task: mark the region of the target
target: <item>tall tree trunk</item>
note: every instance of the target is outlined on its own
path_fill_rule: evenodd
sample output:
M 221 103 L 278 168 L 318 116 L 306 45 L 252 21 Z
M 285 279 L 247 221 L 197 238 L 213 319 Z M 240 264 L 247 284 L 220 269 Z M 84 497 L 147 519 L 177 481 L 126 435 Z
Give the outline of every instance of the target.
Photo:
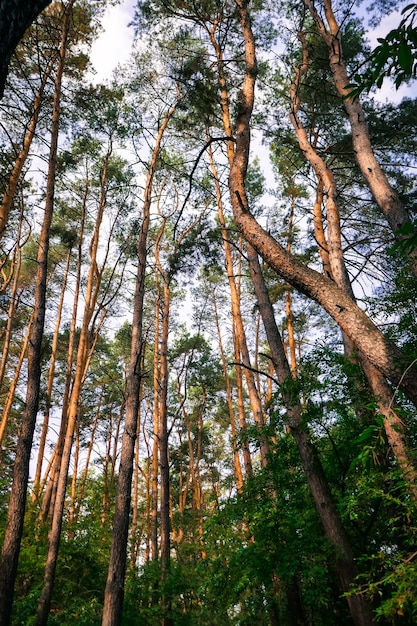
M 0 206 L 0 241 L 4 234 L 5 234 L 9 215 L 20 179 L 23 168 L 29 154 L 29 152 L 35 133 L 41 109 L 45 87 L 53 69 L 56 59 L 52 58 L 49 62 L 41 81 L 39 88 L 34 100 L 33 111 L 27 128 L 22 147 L 18 154 L 10 175 Z
M 304 471 L 326 536 L 335 549 L 336 557 L 336 565 L 343 591 L 347 592 L 354 583 L 358 573 L 348 537 L 339 517 L 317 452 L 303 424 L 302 415 L 302 408 L 298 398 L 293 398 L 293 393 L 290 388 L 287 392 L 283 392 L 283 398 L 287 411 L 287 424 L 298 448 L 302 465 Z M 247 245 L 247 254 L 251 276 L 259 308 L 263 321 L 277 378 L 284 389 L 292 377 L 291 371 L 276 323 L 273 309 L 263 277 L 257 254 L 252 246 Z M 347 600 L 356 624 L 366 625 L 372 624 L 369 608 L 365 599 L 361 595 L 349 596 Z
M 52 517 L 52 522 L 48 537 L 48 547 L 43 586 L 38 606 L 36 626 L 46 626 L 51 602 L 61 535 L 67 483 L 74 434 L 78 418 L 81 393 L 91 356 L 91 333 L 90 322 L 92 321 L 98 298 L 102 275 L 102 271 L 98 270 L 97 259 L 100 229 L 106 204 L 107 173 L 110 157 L 112 153 L 112 143 L 110 139 L 107 151 L 104 160 L 100 183 L 100 196 L 95 224 L 90 246 L 90 263 L 85 296 L 85 305 L 78 347 L 74 380 L 69 401 L 65 438 L 63 447 Z
M 125 426 L 123 435 L 118 480 L 115 512 L 113 526 L 112 542 L 103 608 L 102 626 L 117 626 L 121 623 L 127 555 L 127 548 L 133 465 L 140 395 L 142 338 L 142 327 L 145 277 L 147 254 L 147 238 L 149 226 L 153 180 L 161 147 L 162 138 L 168 123 L 175 111 L 176 104 L 167 113 L 160 125 L 146 181 L 141 232 L 138 238 L 138 263 L 133 311 L 131 353 L 127 381 L 127 392 Z
M 282 248 L 272 237 L 265 238 L 266 233 L 249 213 L 246 194 L 245 181 L 249 155 L 250 139 L 250 120 L 253 108 L 256 73 L 256 56 L 254 39 L 246 3 L 237 2 L 245 45 L 245 74 L 240 95 L 240 108 L 236 122 L 236 146 L 235 155 L 230 171 L 229 184 L 232 206 L 236 222 L 249 243 L 248 253 L 253 255 L 256 273 L 261 277 L 260 268 L 256 268 L 255 251 L 260 252 L 271 265 L 287 280 L 297 288 L 300 282 L 294 274 L 294 270 L 304 266 L 294 261 L 289 253 Z M 306 431 L 299 427 L 301 423 L 301 413 L 298 418 L 296 411 L 290 419 L 289 423 L 295 437 L 312 493 L 316 494 L 316 506 L 329 540 L 340 549 L 338 556 L 338 570 L 343 590 L 348 591 L 357 574 L 350 545 L 336 512 L 317 456 L 308 439 Z M 357 626 L 369 626 L 373 623 L 370 611 L 364 599 L 358 595 L 351 595 L 348 600 L 351 613 Z M 287 370 L 286 379 L 290 374 L 288 360 L 282 358 L 285 354 L 277 332 L 271 331 L 282 367 Z M 261 245 L 259 237 L 261 231 L 265 245 Z M 268 324 L 272 322 L 273 312 L 268 318 Z M 304 280 L 306 272 L 301 272 Z M 287 263 L 282 267 L 284 259 Z M 302 291 L 306 292 L 304 284 Z M 265 254 L 269 250 L 269 255 Z
M 22 213 L 19 225 L 16 245 L 13 252 L 13 256 L 10 265 L 10 272 L 9 276 L 4 282 L 3 288 L 6 289 L 9 283 L 9 279 L 13 277 L 12 287 L 10 295 L 10 300 L 8 309 L 6 326 L 3 337 L 3 346 L 0 367 L 0 391 L 3 385 L 12 334 L 12 330 L 15 319 L 15 314 L 20 298 L 18 289 L 19 285 L 22 254 L 21 232 L 22 226 Z
M 159 440 L 160 462 L 160 552 L 162 595 L 161 599 L 162 617 L 162 626 L 170 626 L 172 622 L 168 615 L 171 603 L 165 587 L 169 575 L 170 567 L 170 482 L 168 440 L 168 408 L 167 404 L 168 394 L 168 343 L 170 302 L 171 296 L 168 276 L 164 276 L 162 319 L 160 350 L 159 409 Z
M 342 53 L 341 28 L 335 17 L 331 0 L 323 0 L 324 9 L 328 28 L 319 14 L 312 0 L 303 0 L 309 10 L 320 34 L 328 47 L 330 67 L 336 88 L 343 101 L 345 109 L 348 115 L 352 133 L 352 139 L 355 156 L 363 176 L 378 206 L 385 217 L 397 239 L 402 239 L 397 231 L 406 224 L 410 223 L 410 218 L 398 195 L 391 185 L 386 175 L 375 156 L 371 142 L 365 114 L 359 98 L 348 97 L 350 80 L 348 76 Z M 409 253 L 413 272 L 417 277 L 417 254 L 415 250 Z
M 317 177 L 326 193 L 326 208 L 328 237 L 326 241 L 323 225 L 318 230 L 318 236 L 323 238 L 323 242 L 328 254 L 331 276 L 337 285 L 356 303 L 355 297 L 343 256 L 339 209 L 337 200 L 338 192 L 336 183 L 333 173 L 308 140 L 307 134 L 298 115 L 299 103 L 298 91 L 308 67 L 308 49 L 306 39 L 301 31 L 298 36 L 302 44 L 303 57 L 301 66 L 296 68 L 294 80 L 290 90 L 292 108 L 290 116 L 301 148 L 306 158 L 312 166 Z M 407 450 L 404 437 L 404 424 L 393 407 L 394 397 L 390 388 L 381 372 L 376 369 L 363 354 L 359 353 L 359 359 L 372 391 L 377 401 L 379 410 L 384 417 L 384 424 L 388 440 L 395 457 L 407 480 L 412 496 L 417 500 L 417 475 Z M 345 352 L 349 357 L 353 354 L 356 346 L 351 344 L 350 340 L 344 336 Z
M 84 232 L 87 213 L 87 203 L 89 187 L 90 182 L 88 172 L 87 173 L 81 208 L 80 227 L 78 247 L 76 279 L 75 282 L 73 304 L 69 334 L 65 383 L 62 401 L 60 429 L 59 430 L 58 439 L 54 449 L 54 460 L 49 481 L 47 484 L 43 498 L 39 519 L 40 524 L 46 519 L 48 515 L 52 516 L 55 500 L 57 485 L 58 481 L 67 426 L 68 412 L 68 407 L 73 379 L 73 366 L 76 337 L 79 298 L 81 286 L 81 276 Z
M 243 476 L 238 447 L 237 442 L 237 435 L 233 403 L 232 393 L 225 355 L 223 345 L 215 290 L 213 289 L 212 294 L 218 340 L 223 372 L 229 417 L 231 429 L 232 443 L 234 470 L 236 486 L 236 490 L 240 493 L 243 487 Z
M 74 0 L 70 0 L 67 6 L 62 28 L 58 65 L 56 73 L 51 126 L 51 142 L 49 151 L 48 174 L 44 214 L 38 249 L 35 289 L 34 317 L 30 329 L 28 352 L 28 374 L 25 409 L 22 419 L 16 451 L 16 457 L 13 473 L 13 480 L 9 503 L 7 523 L 0 563 L 0 625 L 5 626 L 9 623 L 13 599 L 14 584 L 17 570 L 26 504 L 26 495 L 29 476 L 30 457 L 39 403 L 39 395 L 41 372 L 41 358 L 42 340 L 45 321 L 46 299 L 46 285 L 49 243 L 49 237 L 54 207 L 55 177 L 57 157 L 62 78 L 64 67 L 70 15 Z
M 57 317 L 51 350 L 51 355 L 50 366 L 48 372 L 46 402 L 44 417 L 39 445 L 38 455 L 36 468 L 33 485 L 33 491 L 32 500 L 35 501 L 39 496 L 39 490 L 47 436 L 49 424 L 50 411 L 52 400 L 52 391 L 55 371 L 56 357 L 58 345 L 60 326 L 66 289 L 71 257 L 71 250 L 68 251 L 66 266 L 62 283 L 59 305 L 58 306 Z
M 417 378 L 415 374 L 415 367 L 396 345 L 387 338 L 370 319 L 333 281 L 310 268 L 288 253 L 256 220 L 250 213 L 245 188 L 244 180 L 249 152 L 250 135 L 249 122 L 253 104 L 253 91 L 256 69 L 254 65 L 254 52 L 248 51 L 248 70 L 245 76 L 242 93 L 242 111 L 237 119 L 236 148 L 236 156 L 230 172 L 230 195 L 235 221 L 245 238 L 257 251 L 268 265 L 295 288 L 320 304 L 377 369 L 402 390 L 409 399 L 417 406 Z
M 30 318 L 21 348 L 18 361 L 14 373 L 13 379 L 9 387 L 9 388 L 4 405 L 0 423 L 0 449 L 5 435 L 5 434 L 17 387 L 19 380 L 21 369 L 26 355 L 31 333 L 31 326 L 34 319 L 34 312 Z
M 159 385 L 159 347 L 160 325 L 160 316 L 161 298 L 159 281 L 157 279 L 157 295 L 155 305 L 155 330 L 154 349 L 153 372 L 153 441 L 152 464 L 151 487 L 151 511 L 150 515 L 151 525 L 151 557 L 153 561 L 159 558 L 158 534 L 158 514 L 159 492 L 158 486 L 159 478 L 159 393 L 158 389 Z
M 39 240 L 35 286 L 34 318 L 30 328 L 30 334 L 28 350 L 28 375 L 25 407 L 18 439 L 8 511 L 8 517 L 0 563 L 0 626 L 9 625 L 13 600 L 13 595 L 24 522 L 31 450 L 39 402 L 41 370 L 41 354 L 46 308 L 46 286 L 50 228 L 53 214 L 60 112 L 61 89 L 69 27 L 69 20 L 74 0 L 69 0 L 63 22 L 58 66 L 56 71 L 51 128 L 51 138 L 49 155 L 44 216 Z
M 259 431 L 259 435 L 261 459 L 262 466 L 265 467 L 267 463 L 267 457 L 270 451 L 267 439 L 262 433 L 262 429 L 264 425 L 264 413 L 260 396 L 259 391 L 256 385 L 250 359 L 242 316 L 240 302 L 240 295 L 236 283 L 234 266 L 232 253 L 227 231 L 224 213 L 220 184 L 218 177 L 217 169 L 214 162 L 211 146 L 209 146 L 210 169 L 211 169 L 215 183 L 218 214 L 224 249 L 226 271 L 228 279 L 231 298 L 232 317 L 234 321 L 235 337 L 238 348 L 235 352 L 236 360 L 235 367 L 239 368 L 241 362 L 243 366 L 243 372 L 248 390 L 251 407 L 255 423 Z M 229 115 L 224 110 L 223 114 L 225 118 Z

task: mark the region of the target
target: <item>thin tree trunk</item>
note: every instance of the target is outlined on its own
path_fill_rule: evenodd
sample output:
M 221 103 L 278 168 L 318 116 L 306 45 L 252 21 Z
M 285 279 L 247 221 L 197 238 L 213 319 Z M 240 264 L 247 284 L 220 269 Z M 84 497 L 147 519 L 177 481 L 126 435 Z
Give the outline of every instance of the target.
M 238 367 L 242 363 L 252 411 L 257 428 L 261 431 L 264 425 L 264 414 L 260 395 L 255 383 L 254 374 L 252 370 L 243 321 L 241 312 L 240 297 L 236 283 L 233 259 L 223 209 L 223 205 L 220 184 L 218 177 L 217 169 L 214 162 L 211 146 L 209 146 L 210 169 L 211 169 L 215 183 L 218 214 L 224 249 L 226 270 L 228 279 L 231 298 L 232 317 L 234 321 L 235 336 L 237 343 L 238 349 L 235 354 L 236 360 L 235 366 Z M 264 434 L 260 431 L 259 437 L 260 443 L 261 463 L 264 468 L 267 463 L 267 457 L 270 451 L 268 442 Z M 226 111 L 223 117 L 227 116 Z
M 51 138 L 49 156 L 45 206 L 42 228 L 39 239 L 35 288 L 34 318 L 31 325 L 28 349 L 28 375 L 25 407 L 18 439 L 8 511 L 8 517 L 0 563 L 0 626 L 7 626 L 10 620 L 14 588 L 23 529 L 31 450 L 39 402 L 41 371 L 41 355 L 46 307 L 46 287 L 49 238 L 54 206 L 55 178 L 57 159 L 62 76 L 65 62 L 66 46 L 69 28 L 69 17 L 74 0 L 70 0 L 62 28 L 58 67 L 56 72 L 51 129 Z
M 123 605 L 125 570 L 126 571 L 128 533 L 134 453 L 137 433 L 138 408 L 140 395 L 142 339 L 142 327 L 145 277 L 147 254 L 147 239 L 150 217 L 150 209 L 154 175 L 156 170 L 163 134 L 175 110 L 176 104 L 168 112 L 160 125 L 148 173 L 145 190 L 142 225 L 138 240 L 138 264 L 133 311 L 131 353 L 127 381 L 127 392 L 125 426 L 122 442 L 113 530 L 112 542 L 103 608 L 102 626 L 118 626 L 121 621 Z
M 69 519 L 70 535 L 72 539 L 74 535 L 73 531 L 76 515 L 76 510 L 77 490 L 78 468 L 79 464 L 80 444 L 80 426 L 78 422 L 75 431 L 75 447 L 73 466 L 73 471 L 71 481 L 71 487 L 69 507 L 69 513 L 68 517 Z
M 11 263 L 10 275 L 13 275 L 12 289 L 10 295 L 10 301 L 7 314 L 7 319 L 6 328 L 4 333 L 4 337 L 0 368 L 0 391 L 3 384 L 9 352 L 10 343 L 12 335 L 12 330 L 14 319 L 14 317 L 19 300 L 18 293 L 22 254 L 22 245 L 20 241 L 21 235 L 22 219 L 20 219 L 16 246 L 13 253 L 13 257 Z M 7 278 L 4 284 L 8 284 Z M 0 438 L 0 446 L 1 444 L 1 436 Z
M 81 286 L 81 276 L 83 244 L 89 186 L 89 176 L 87 171 L 85 186 L 81 206 L 80 229 L 78 247 L 77 270 L 74 291 L 73 307 L 69 332 L 66 373 L 65 378 L 65 383 L 62 401 L 61 417 L 60 428 L 57 442 L 54 449 L 54 462 L 51 471 L 51 475 L 46 487 L 39 516 L 39 524 L 45 521 L 48 515 L 52 516 L 55 500 L 57 485 L 58 481 L 67 426 L 68 408 L 73 377 L 73 364 L 75 348 L 76 334 L 78 311 L 79 297 Z
M 169 575 L 170 567 L 170 517 L 169 506 L 170 498 L 168 436 L 168 409 L 167 405 L 168 391 L 168 344 L 170 301 L 171 297 L 168 277 L 164 275 L 164 281 L 162 315 L 162 321 L 160 351 L 159 408 L 159 440 L 160 462 L 160 478 L 161 482 L 160 495 L 160 550 L 162 594 L 161 600 L 162 610 L 162 626 L 170 626 L 172 622 L 168 615 L 170 608 L 170 599 L 166 595 L 165 586 Z
M 290 389 L 282 394 L 287 411 L 287 424 L 296 442 L 303 468 L 326 536 L 334 547 L 337 555 L 336 565 L 343 591 L 347 592 L 354 583 L 358 572 L 354 560 L 349 540 L 340 520 L 325 476 L 316 450 L 303 424 L 302 415 L 302 408 L 298 398 L 293 397 L 293 393 Z M 257 254 L 253 247 L 247 244 L 247 254 L 251 276 L 259 308 L 263 321 L 277 378 L 284 389 L 292 377 L 290 368 L 276 323 L 274 313 L 263 278 Z M 361 595 L 347 597 L 348 603 L 356 624 L 372 624 L 369 608 L 365 599 Z M 359 621 L 359 616 L 362 612 L 363 621 Z
M 232 394 L 226 360 L 224 352 L 223 344 L 220 325 L 215 290 L 213 289 L 212 293 L 217 332 L 224 379 L 228 410 L 231 429 L 234 470 L 237 491 L 240 493 L 243 487 L 243 476 L 237 443 L 237 435 Z
M 56 60 L 55 56 L 50 61 L 46 69 L 37 93 L 34 100 L 33 111 L 27 128 L 22 147 L 17 157 L 8 181 L 0 206 L 0 241 L 6 231 L 9 214 L 11 209 L 23 168 L 28 156 L 29 152 L 35 133 L 43 100 L 43 96 L 46 84 L 50 76 Z
M 61 291 L 57 314 L 57 319 L 52 343 L 50 367 L 49 366 L 48 374 L 45 411 L 40 440 L 39 445 L 38 456 L 33 486 L 32 501 L 35 501 L 39 496 L 39 490 L 41 477 L 42 467 L 44 459 L 46 441 L 49 424 L 50 411 L 52 399 L 52 390 L 55 371 L 56 357 L 58 345 L 60 327 L 67 282 L 69 271 L 71 256 L 71 250 L 68 251 L 66 266 L 62 283 Z
M 287 324 L 288 342 L 288 346 L 290 358 L 289 361 L 293 377 L 296 377 L 297 373 L 297 364 L 296 347 L 292 308 L 291 289 L 287 285 L 286 292 L 285 308 Z M 295 198 L 292 196 L 291 203 L 291 207 L 288 228 L 287 252 L 291 254 L 293 231 L 293 225 L 295 206 Z
M 157 297 L 155 305 L 155 330 L 154 351 L 153 374 L 153 395 L 154 399 L 153 408 L 153 443 L 152 464 L 151 487 L 151 512 L 150 516 L 151 522 L 151 557 L 153 561 L 159 558 L 158 536 L 158 508 L 159 492 L 158 488 L 159 470 L 159 392 L 159 338 L 160 332 L 159 328 L 160 322 L 160 289 L 158 279 L 157 282 Z
M 10 385 L 3 409 L 0 425 L 0 446 L 1 448 L 4 437 L 15 395 L 16 390 L 19 380 L 21 369 L 27 352 L 31 331 L 31 326 L 34 319 L 34 312 L 30 318 L 23 342 L 14 374 L 13 379 Z
M 78 503 L 74 520 L 75 525 L 78 520 L 78 516 L 80 508 L 80 503 L 83 501 L 84 497 L 86 483 L 87 481 L 89 468 L 95 440 L 95 436 L 100 416 L 101 416 L 101 408 L 103 397 L 103 392 L 99 396 L 97 408 L 94 419 L 90 437 L 84 469 L 81 475 L 78 498 Z
M 56 491 L 51 527 L 48 537 L 48 547 L 43 586 L 38 606 L 36 626 L 46 626 L 48 618 L 54 583 L 61 533 L 68 475 L 71 457 L 73 439 L 79 414 L 79 406 L 82 387 L 86 374 L 91 355 L 90 348 L 90 325 L 97 302 L 102 273 L 98 270 L 97 259 L 100 229 L 106 204 L 107 169 L 112 151 L 112 144 L 111 139 L 104 160 L 100 183 L 100 197 L 94 230 L 90 245 L 90 266 L 87 281 L 85 297 L 85 306 L 79 340 L 74 381 L 68 406 L 68 413 L 65 437 Z
M 137 435 L 135 447 L 134 458 L 133 477 L 132 520 L 130 535 L 130 567 L 133 569 L 136 565 L 138 554 L 138 520 L 139 512 L 138 508 L 139 502 L 139 471 L 140 467 L 139 463 L 140 455 L 140 451 L 139 440 L 141 424 L 141 402 L 139 401 L 137 424 Z M 142 393 L 140 388 L 140 401 Z

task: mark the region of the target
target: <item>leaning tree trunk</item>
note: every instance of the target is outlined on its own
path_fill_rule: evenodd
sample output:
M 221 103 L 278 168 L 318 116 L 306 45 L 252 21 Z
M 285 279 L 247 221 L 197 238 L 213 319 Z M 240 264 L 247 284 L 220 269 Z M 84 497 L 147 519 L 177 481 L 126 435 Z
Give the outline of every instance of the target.
M 42 105 L 44 91 L 48 80 L 54 65 L 55 59 L 53 58 L 49 63 L 43 77 L 37 93 L 34 99 L 33 110 L 31 118 L 27 127 L 22 147 L 18 154 L 10 175 L 0 206 L 0 240 L 5 234 L 10 211 L 12 207 L 16 192 L 21 176 L 22 171 L 27 159 L 29 152 L 35 133 Z
M 403 226 L 410 223 L 410 217 L 396 192 L 391 185 L 385 173 L 381 167 L 374 153 L 364 111 L 359 98 L 349 97 L 349 86 L 350 81 L 343 58 L 341 36 L 341 29 L 334 14 L 331 0 L 323 0 L 324 7 L 328 28 L 319 14 L 312 0 L 303 0 L 309 10 L 320 34 L 328 47 L 330 67 L 338 94 L 343 100 L 344 106 L 349 118 L 352 134 L 353 148 L 356 160 L 364 178 L 377 204 L 398 240 L 405 236 L 397 233 Z M 417 277 L 417 252 L 413 250 L 408 253 L 413 273 Z
M 235 155 L 230 169 L 229 188 L 235 220 L 250 246 L 260 253 L 271 266 L 292 285 L 308 295 L 314 295 L 318 301 L 322 300 L 318 287 L 323 287 L 322 281 L 331 282 L 298 262 L 269 235 L 264 230 L 249 213 L 245 184 L 245 178 L 248 164 L 250 143 L 250 121 L 253 108 L 257 65 L 254 39 L 246 3 L 237 2 L 245 45 L 245 74 L 239 99 L 240 107 L 236 121 L 236 142 Z M 350 546 L 330 499 L 321 503 L 329 506 L 320 506 L 319 511 L 323 524 L 328 530 L 328 536 L 334 545 L 339 541 L 343 562 L 338 566 L 343 590 L 348 591 L 355 577 L 353 558 Z M 295 433 L 302 460 L 311 488 L 317 493 L 325 494 L 329 491 L 323 475 L 318 468 L 316 455 L 312 454 L 312 449 L 305 440 L 306 436 L 305 430 L 296 428 Z M 349 605 L 352 617 L 357 626 L 369 626 L 373 623 L 370 612 L 360 595 L 354 595 L 349 597 Z M 336 294 L 343 297 L 343 306 L 352 302 L 339 288 Z M 331 308 L 333 312 L 339 302 L 335 301 Z
M 295 288 L 320 304 L 335 321 L 346 335 L 382 374 L 401 389 L 410 400 L 417 406 L 417 385 L 416 368 L 394 343 L 388 340 L 358 305 L 331 280 L 310 268 L 287 252 L 256 220 L 251 214 L 245 188 L 245 177 L 248 163 L 250 143 L 250 120 L 252 115 L 257 68 L 254 41 L 249 18 L 245 5 L 238 3 L 245 42 L 245 61 L 246 69 L 239 100 L 239 109 L 236 121 L 236 150 L 229 177 L 230 195 L 235 222 L 247 241 L 258 251 L 268 265 Z
M 355 297 L 343 255 L 337 185 L 332 171 L 308 140 L 307 133 L 298 114 L 300 104 L 299 97 L 299 89 L 308 66 L 308 46 L 304 35 L 301 31 L 298 36 L 302 44 L 302 64 L 295 69 L 295 77 L 290 90 L 291 104 L 291 110 L 290 117 L 298 139 L 301 150 L 312 167 L 320 184 L 326 193 L 327 239 L 324 233 L 323 224 L 318 229 L 318 235 L 321 239 L 328 256 L 330 276 L 339 287 L 356 303 Z M 397 462 L 402 471 L 414 499 L 417 500 L 417 493 L 416 472 L 407 449 L 405 439 L 405 427 L 394 407 L 394 395 L 382 373 L 363 355 L 359 352 L 359 359 L 370 387 L 376 399 L 380 413 L 384 416 L 384 426 L 389 444 Z M 355 352 L 356 347 L 344 336 L 345 351 L 348 356 Z
M 287 424 L 296 443 L 300 456 L 301 462 L 325 535 L 334 548 L 336 556 L 336 567 L 343 591 L 349 591 L 359 573 L 355 564 L 349 539 L 340 519 L 325 475 L 316 449 L 303 423 L 302 408 L 298 398 L 294 398 L 291 390 L 282 393 L 287 413 Z M 248 243 L 247 248 L 247 254 L 251 276 L 259 308 L 262 318 L 277 378 L 283 389 L 292 378 L 290 367 L 276 322 L 273 309 L 263 277 L 257 254 L 253 247 Z M 361 595 L 351 595 L 346 598 L 356 624 L 367 625 L 372 624 L 370 608 L 365 598 Z M 362 615 L 361 622 L 358 615 Z

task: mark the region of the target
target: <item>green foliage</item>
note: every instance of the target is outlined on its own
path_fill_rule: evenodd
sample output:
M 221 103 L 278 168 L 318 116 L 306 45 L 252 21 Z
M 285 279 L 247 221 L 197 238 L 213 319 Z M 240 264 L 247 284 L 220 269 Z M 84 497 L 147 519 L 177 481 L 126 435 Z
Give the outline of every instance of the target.
M 416 78 L 417 74 L 417 29 L 415 25 L 417 14 L 417 4 L 412 3 L 406 6 L 402 11 L 403 17 L 398 27 L 390 31 L 386 37 L 378 39 L 379 45 L 373 51 L 369 58 L 369 66 L 363 74 L 355 74 L 353 82 L 346 87 L 350 89 L 349 97 L 356 97 L 364 91 L 368 91 L 375 86 L 380 89 L 385 78 L 392 77 L 397 90 L 404 83 Z

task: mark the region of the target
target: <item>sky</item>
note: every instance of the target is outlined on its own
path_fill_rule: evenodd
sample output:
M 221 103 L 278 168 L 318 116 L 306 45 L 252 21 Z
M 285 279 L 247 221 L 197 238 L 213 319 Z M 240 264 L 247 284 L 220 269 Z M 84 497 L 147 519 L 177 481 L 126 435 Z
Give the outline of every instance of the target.
M 119 5 L 107 9 L 102 22 L 104 31 L 93 46 L 91 59 L 96 72 L 95 77 L 95 82 L 101 82 L 111 79 L 113 72 L 118 64 L 125 62 L 128 58 L 133 38 L 133 28 L 129 26 L 134 14 L 134 8 L 137 0 L 122 0 Z M 378 95 L 378 100 L 383 101 L 387 99 L 394 102 L 400 102 L 403 97 L 417 97 L 417 82 L 411 85 L 404 85 L 397 91 L 386 79 Z M 396 11 L 385 17 L 374 31 L 367 36 L 373 49 L 377 44 L 377 38 L 385 36 L 390 30 L 398 25 L 401 19 L 400 11 Z M 361 5 L 361 10 L 366 10 L 366 3 Z
M 133 28 L 128 26 L 132 19 L 134 14 L 134 8 L 137 3 L 136 0 L 124 0 L 117 6 L 107 8 L 106 12 L 102 21 L 104 31 L 93 45 L 92 49 L 91 60 L 96 72 L 95 79 L 97 82 L 104 81 L 111 78 L 113 72 L 117 65 L 127 60 L 133 39 Z

